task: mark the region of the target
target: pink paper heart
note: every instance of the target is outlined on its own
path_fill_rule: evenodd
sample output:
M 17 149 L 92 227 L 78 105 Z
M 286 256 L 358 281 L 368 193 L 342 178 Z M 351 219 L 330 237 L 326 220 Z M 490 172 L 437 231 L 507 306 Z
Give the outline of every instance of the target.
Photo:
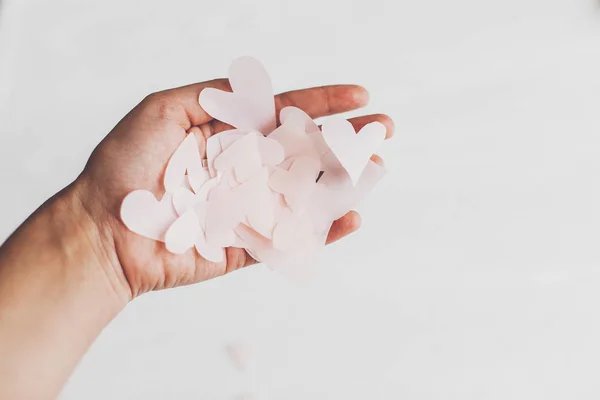
M 386 174 L 386 169 L 373 161 L 369 161 L 357 184 L 354 186 L 347 175 L 340 181 L 336 175 L 331 176 L 327 171 L 323 174 L 311 196 L 306 207 L 306 211 L 315 226 L 315 231 L 320 232 L 328 231 L 332 222 L 340 218 L 349 211 L 355 208 L 360 201 L 367 195 Z
M 247 247 L 247 252 L 258 261 L 265 263 L 271 269 L 280 272 L 287 277 L 295 282 L 304 283 L 310 280 L 313 274 L 311 266 L 314 262 L 319 250 L 323 248 L 325 241 L 324 237 L 315 235 L 309 236 L 308 240 L 302 244 L 284 252 L 273 247 L 272 241 L 267 239 L 260 235 L 250 228 L 244 225 L 239 225 L 236 229 L 236 231 Z
M 194 245 L 198 253 L 206 260 L 212 262 L 220 262 L 224 260 L 225 256 L 224 250 L 222 246 L 210 244 L 207 242 L 205 233 L 206 229 L 206 222 L 207 202 L 204 201 L 197 204 L 194 209 L 198 221 L 200 225 L 201 231 L 197 237 Z
M 324 122 L 322 129 L 323 137 L 331 150 L 344 168 L 348 173 L 353 184 L 357 183 L 363 171 L 369 162 L 370 158 L 384 141 L 386 133 L 386 129 L 384 125 L 378 122 L 373 122 L 366 125 L 356 134 L 354 129 L 351 123 L 345 120 L 337 119 L 333 119 Z
M 182 254 L 193 247 L 199 236 L 202 233 L 200 225 L 194 209 L 190 209 L 175 221 L 168 230 L 165 235 L 165 243 L 167 250 L 175 254 Z
M 320 131 L 318 126 L 310 116 L 302 110 L 296 107 L 288 106 L 281 109 L 280 114 L 280 120 L 281 124 L 293 125 L 299 128 L 308 134 L 314 133 Z
M 285 152 L 283 147 L 277 141 L 267 137 L 262 137 L 262 134 L 258 141 L 258 145 L 262 163 L 265 166 L 270 166 L 274 167 L 284 161 L 285 157 Z
M 302 246 L 306 241 L 310 241 L 313 235 L 313 228 L 311 219 L 307 215 L 301 214 L 295 214 L 292 212 L 288 212 L 281 218 L 275 227 L 273 233 L 273 247 L 279 250 L 286 251 L 294 247 Z
M 177 188 L 173 193 L 173 205 L 178 215 L 181 216 L 190 209 L 195 207 L 199 203 L 208 199 L 208 196 L 211 190 L 218 185 L 219 181 L 217 178 L 212 178 L 205 182 L 200 188 L 197 194 L 194 193 L 189 189 L 182 187 Z
M 228 148 L 215 158 L 213 165 L 216 170 L 223 173 L 233 170 L 235 177 L 238 182 L 243 182 L 250 178 L 255 172 L 261 168 L 262 162 L 258 147 L 258 137 L 253 134 L 247 134 L 233 143 Z
M 196 251 L 205 259 L 208 261 L 216 263 L 222 262 L 225 258 L 225 249 L 219 246 L 211 245 L 207 242 L 204 232 L 201 232 L 195 244 Z
M 338 187 L 345 187 L 348 183 L 352 184 L 349 174 L 331 150 L 327 150 L 325 153 L 321 154 L 321 168 L 324 172 L 322 176 L 327 175 L 327 186 L 331 188 Z M 320 183 L 323 177 L 318 179 Z
M 292 106 L 284 107 L 280 112 L 280 120 L 282 125 L 286 125 L 291 128 L 295 128 L 306 133 L 306 134 L 312 142 L 312 146 L 319 156 L 320 156 L 330 151 L 329 147 L 324 139 L 321 131 L 318 126 L 310 116 L 300 109 Z M 322 165 L 322 169 L 324 169 L 325 165 Z M 283 146 L 287 148 L 289 146 Z
M 202 165 L 198 144 L 194 134 L 187 134 L 186 137 L 176 150 L 169 161 L 165 170 L 164 179 L 164 185 L 167 192 L 172 192 L 182 185 L 186 172 L 189 184 L 196 193 L 204 183 L 209 179 L 208 171 Z
M 308 134 L 309 138 L 310 138 L 316 151 L 321 157 L 325 154 L 331 151 L 327 143 L 323 137 L 321 130 L 309 133 Z M 322 164 L 322 169 L 326 169 L 326 164 L 323 162 L 323 158 L 321 158 Z
M 193 208 L 202 198 L 190 190 L 184 187 L 179 187 L 174 191 L 172 195 L 174 208 L 178 215 L 181 216 L 186 213 L 189 209 Z
M 287 107 L 280 111 L 281 126 L 275 130 L 275 112 L 271 83 L 261 64 L 249 57 L 234 61 L 229 73 L 233 94 L 209 88 L 201 93 L 199 102 L 211 115 L 238 128 L 215 135 L 208 139 L 206 146 L 207 160 L 202 161 L 195 136 L 189 134 L 176 150 L 166 166 L 164 184 L 168 194 L 158 202 L 149 191 L 133 191 L 123 202 L 121 212 L 124 223 L 135 232 L 164 241 L 168 250 L 176 254 L 184 253 L 193 247 L 207 261 L 222 262 L 225 258 L 224 246 L 244 247 L 254 257 L 292 277 L 305 276 L 308 265 L 324 245 L 331 223 L 353 208 L 382 177 L 386 170 L 368 160 L 385 136 L 385 127 L 378 123 L 367 124 L 357 135 L 348 121 L 326 121 L 322 132 L 309 115 L 296 107 Z
M 273 195 L 268 185 L 269 173 L 264 167 L 260 173 L 256 173 L 254 176 L 235 190 L 235 195 L 237 196 L 245 214 L 248 224 L 260 234 L 265 237 L 270 238 L 272 235 L 275 222 Z
M 266 259 L 270 257 L 268 255 L 272 248 L 272 244 L 271 240 L 266 238 L 247 225 L 243 224 L 239 224 L 235 229 L 235 232 L 244 244 L 247 252 L 256 260 L 259 262 L 265 262 Z
M 232 170 L 227 172 L 223 173 L 219 179 L 220 185 L 222 185 L 230 188 L 234 188 L 238 187 L 241 184 L 237 179 L 235 174 Z M 253 178 L 248 178 L 251 179 Z
M 121 208 L 121 218 L 125 225 L 132 231 L 142 236 L 159 241 L 164 241 L 166 232 L 171 225 L 176 221 L 178 217 L 173 207 L 171 194 L 166 193 L 159 202 L 150 191 L 142 190 L 137 190 L 128 194 L 123 201 Z
M 286 159 L 298 157 L 310 157 L 319 160 L 320 156 L 316 149 L 313 141 L 309 135 L 305 132 L 304 128 L 294 124 L 284 123 L 269 135 L 268 138 L 277 142 L 283 147 Z
M 274 94 L 270 79 L 263 65 L 255 59 L 250 57 L 241 57 L 233 62 L 229 71 L 229 80 L 233 93 L 223 91 L 213 88 L 204 88 L 199 97 L 199 103 L 206 112 L 214 118 L 240 129 L 250 129 L 265 133 L 271 132 L 275 127 L 276 122 L 275 115 Z
M 285 158 L 284 150 L 279 143 L 274 140 L 264 137 L 261 133 L 254 131 L 247 131 L 235 129 L 235 130 L 224 131 L 209 138 L 207 142 L 207 163 L 210 175 L 214 177 L 217 173 L 214 168 L 214 160 L 224 151 L 230 147 L 233 143 L 247 135 L 253 135 L 257 140 L 257 145 L 262 165 L 271 166 L 275 166 L 281 163 Z
M 213 164 L 216 157 L 220 154 L 233 143 L 249 132 L 236 129 L 221 132 L 214 135 L 209 138 L 206 145 L 207 149 L 207 163 L 211 177 L 215 177 L 216 175 Z
M 212 178 L 209 180 L 203 185 L 198 193 L 198 197 L 203 200 L 208 200 L 210 192 L 216 187 L 218 186 L 219 182 L 217 178 Z
M 286 202 L 293 211 L 300 211 L 307 201 L 316 185 L 316 180 L 320 171 L 320 162 L 310 157 L 300 157 L 295 159 L 289 170 L 279 169 L 274 170 L 269 179 L 269 185 L 273 191 L 283 194 Z
M 219 186 L 215 188 L 210 192 L 208 201 L 206 207 L 206 228 L 205 233 L 207 242 L 211 244 L 223 247 L 231 246 L 236 240 L 233 230 L 244 218 L 244 211 L 239 198 L 233 189 Z

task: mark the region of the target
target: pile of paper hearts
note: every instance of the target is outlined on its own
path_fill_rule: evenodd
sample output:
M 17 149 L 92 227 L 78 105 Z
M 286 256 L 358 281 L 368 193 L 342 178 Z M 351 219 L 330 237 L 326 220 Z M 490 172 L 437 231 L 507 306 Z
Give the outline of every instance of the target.
M 274 95 L 270 79 L 261 63 L 249 56 L 234 60 L 229 72 L 232 93 L 210 88 L 204 89 L 199 96 L 200 106 L 214 118 L 237 128 L 215 134 L 206 142 L 206 158 L 202 160 L 195 134 L 189 134 L 174 153 L 167 165 L 164 176 L 165 194 L 159 202 L 150 191 L 136 190 L 125 197 L 121 210 L 122 220 L 129 229 L 145 237 L 164 242 L 170 253 L 181 254 L 193 248 L 207 261 L 220 262 L 225 259 L 224 247 L 245 248 L 251 256 L 273 268 L 302 265 L 310 260 L 324 244 L 332 223 L 349 211 L 370 191 L 385 174 L 385 168 L 369 160 L 385 137 L 386 127 L 378 122 L 366 124 L 357 135 L 350 122 L 343 119 L 329 119 L 320 128 L 306 113 L 296 107 L 286 107 L 280 111 L 280 126 L 276 125 Z

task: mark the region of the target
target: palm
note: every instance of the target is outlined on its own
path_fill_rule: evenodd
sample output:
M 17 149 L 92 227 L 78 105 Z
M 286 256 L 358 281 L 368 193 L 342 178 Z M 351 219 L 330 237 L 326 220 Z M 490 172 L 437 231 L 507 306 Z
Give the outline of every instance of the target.
M 163 193 L 162 177 L 166 163 L 187 133 L 195 133 L 203 157 L 205 152 L 206 140 L 210 135 L 225 130 L 227 126 L 210 118 L 197 103 L 198 94 L 204 87 L 209 86 L 225 89 L 229 86 L 224 79 L 158 93 L 147 98 L 129 113 L 98 146 L 92 155 L 81 178 L 86 188 L 83 202 L 107 234 L 107 239 L 114 246 L 120 266 L 131 288 L 134 297 L 147 291 L 194 283 L 219 276 L 255 262 L 243 249 L 231 248 L 226 249 L 226 261 L 219 263 L 207 262 L 193 250 L 179 256 L 169 253 L 162 243 L 142 237 L 130 231 L 122 224 L 119 214 L 121 202 L 129 192 L 142 188 L 152 191 L 158 199 Z M 359 96 L 364 90 L 355 86 L 335 86 L 292 92 L 278 96 L 276 101 L 277 109 L 291 104 L 304 109 L 314 117 L 350 110 L 362 105 L 363 101 Z M 357 228 L 358 216 L 353 212 L 334 223 L 330 235 L 330 242 L 339 239 Z M 374 120 L 379 120 L 390 126 L 390 119 L 381 115 L 359 117 L 353 121 L 357 125 L 363 125 Z

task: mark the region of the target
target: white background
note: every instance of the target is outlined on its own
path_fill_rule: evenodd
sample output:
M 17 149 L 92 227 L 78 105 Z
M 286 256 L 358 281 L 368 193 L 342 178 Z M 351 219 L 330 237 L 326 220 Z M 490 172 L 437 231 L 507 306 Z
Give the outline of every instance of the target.
M 157 1 L 3 0 L 0 21 L 0 239 L 4 239 L 39 204 L 77 176 L 92 149 L 130 108 L 149 92 L 225 75 L 230 61 L 241 55 L 254 55 L 265 63 L 278 90 L 332 83 L 359 83 L 369 88 L 373 102 L 364 112 L 385 112 L 394 117 L 399 130 L 382 152 L 391 172 L 362 206 L 363 230 L 329 249 L 320 262 L 320 275 L 310 287 L 299 287 L 260 266 L 200 285 L 146 295 L 130 304 L 106 329 L 88 353 L 63 391 L 62 399 L 230 399 L 246 390 L 256 390 L 262 399 L 597 399 L 600 395 L 600 69 L 600 3 L 589 0 L 415 0 Z M 223 349 L 229 343 L 249 347 L 254 355 L 249 373 L 235 370 Z

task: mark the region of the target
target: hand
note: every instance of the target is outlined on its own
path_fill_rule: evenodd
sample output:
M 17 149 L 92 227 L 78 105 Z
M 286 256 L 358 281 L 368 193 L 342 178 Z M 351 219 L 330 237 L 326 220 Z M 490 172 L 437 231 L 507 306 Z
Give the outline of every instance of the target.
M 109 274 L 131 299 L 148 291 L 195 283 L 225 274 L 256 262 L 241 248 L 226 248 L 226 260 L 219 263 L 207 262 L 193 250 L 181 255 L 175 255 L 168 252 L 162 243 L 142 237 L 128 230 L 120 220 L 120 206 L 125 196 L 135 189 L 147 189 L 160 199 L 164 191 L 162 183 L 163 172 L 167 162 L 187 133 L 194 133 L 199 142 L 201 155 L 205 156 L 206 140 L 212 135 L 231 128 L 221 122 L 213 120 L 198 104 L 199 93 L 207 86 L 231 91 L 227 80 L 221 79 L 151 94 L 146 98 L 125 117 L 96 148 L 83 172 L 74 184 L 72 192 L 97 225 L 102 243 L 102 256 L 109 265 Z M 286 105 L 299 107 L 315 118 L 352 110 L 365 105 L 369 96 L 362 87 L 350 85 L 337 85 L 294 91 L 278 95 L 275 100 L 277 112 Z M 353 210 L 332 225 L 327 241 L 331 243 L 355 231 L 360 226 L 360 216 Z M 366 124 L 376 120 L 385 124 L 388 129 L 388 138 L 393 132 L 393 123 L 387 116 L 379 114 L 355 118 L 351 120 L 357 130 Z M 382 160 L 374 156 L 377 163 Z
M 169 253 L 162 243 L 133 234 L 120 220 L 120 205 L 128 193 L 137 189 L 152 190 L 158 199 L 163 195 L 163 172 L 168 160 L 189 131 L 197 137 L 201 152 L 205 152 L 206 138 L 229 127 L 210 118 L 198 104 L 198 95 L 203 88 L 210 86 L 228 90 L 227 80 L 215 80 L 150 95 L 131 111 L 96 148 L 83 172 L 74 183 L 45 203 L 22 224 L 0 248 L 0 398 L 54 399 L 78 361 L 100 332 L 131 299 L 147 291 L 197 282 L 221 275 L 253 263 L 253 259 L 242 249 L 227 248 L 225 262 L 216 264 L 205 261 L 193 249 L 180 256 Z M 359 86 L 330 86 L 286 93 L 276 97 L 277 109 L 291 105 L 301 108 L 314 118 L 351 110 L 364 105 L 367 100 L 367 93 Z M 329 233 L 328 242 L 335 241 L 356 230 L 361 222 L 357 213 L 351 212 L 334 223 Z M 392 135 L 393 123 L 385 115 L 370 115 L 351 120 L 357 129 L 377 119 L 388 127 L 388 136 Z

